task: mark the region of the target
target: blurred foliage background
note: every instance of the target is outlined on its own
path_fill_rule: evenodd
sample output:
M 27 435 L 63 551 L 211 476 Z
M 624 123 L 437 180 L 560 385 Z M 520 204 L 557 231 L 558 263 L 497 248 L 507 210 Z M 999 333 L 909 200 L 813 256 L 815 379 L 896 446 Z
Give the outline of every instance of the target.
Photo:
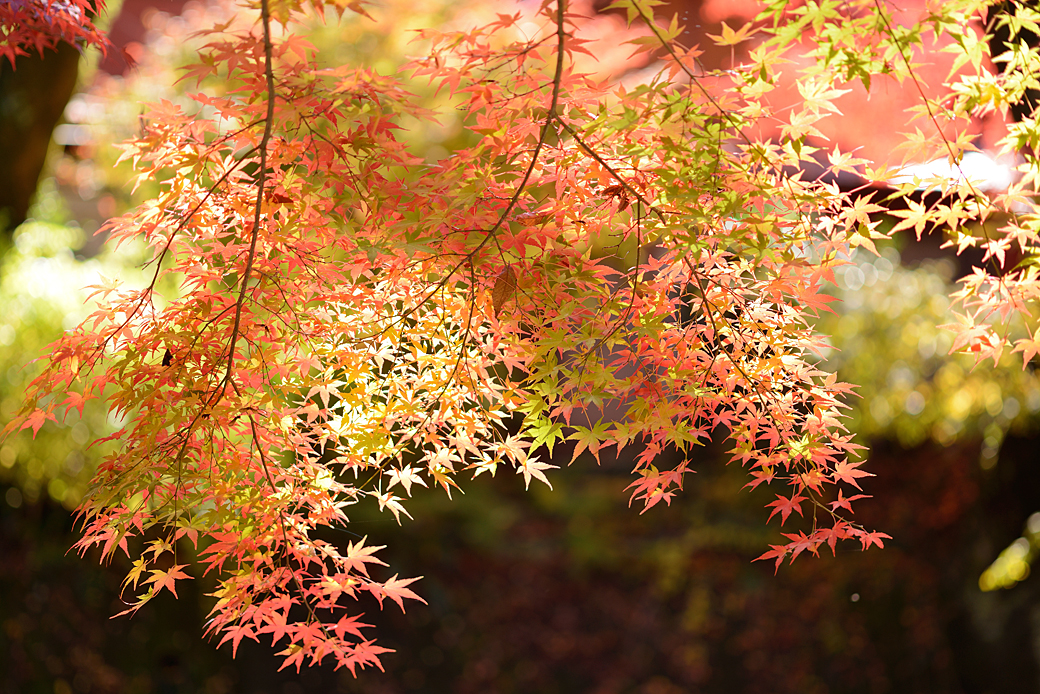
M 166 596 L 132 619 L 107 619 L 123 608 L 119 587 L 126 565 L 98 566 L 67 553 L 75 538 L 73 509 L 85 492 L 100 449 L 87 445 L 116 424 L 96 402 L 80 420 L 46 425 L 37 438 L 12 436 L 0 448 L 0 693 L 298 693 L 307 692 L 641 692 L 1037 692 L 1040 687 L 1040 594 L 1030 570 L 1040 545 L 1040 467 L 1037 458 L 1040 376 L 1010 353 L 997 365 L 948 356 L 949 293 L 962 268 L 938 247 L 934 234 L 922 242 L 900 235 L 874 256 L 859 252 L 836 275 L 836 314 L 821 317 L 817 329 L 833 338 L 823 366 L 858 386 L 848 425 L 870 449 L 862 521 L 895 537 L 885 550 L 801 560 L 774 575 L 772 565 L 751 562 L 780 531 L 763 523 L 768 490 L 745 491 L 742 470 L 726 466 L 724 444 L 693 451 L 697 471 L 676 503 L 641 515 L 627 508 L 628 460 L 583 461 L 555 472 L 553 491 L 537 486 L 526 494 L 510 475 L 478 479 L 454 502 L 435 494 L 420 495 L 408 508 L 418 520 L 399 527 L 385 516 L 358 514 L 338 542 L 362 537 L 390 547 L 381 556 L 403 575 L 426 575 L 417 586 L 430 606 L 413 605 L 407 614 L 363 604 L 384 645 L 398 650 L 384 659 L 388 672 L 364 672 L 357 680 L 326 668 L 280 673 L 268 647 L 243 642 L 237 659 L 201 638 L 209 603 L 207 578 L 183 585 L 179 603 Z M 7 240 L 0 261 L 0 414 L 10 416 L 48 343 L 88 313 L 83 287 L 115 274 L 133 282 L 143 257 L 141 248 L 105 249 L 96 233 L 103 221 L 153 193 L 154 181 L 130 190 L 130 170 L 113 145 L 140 127 L 141 102 L 188 103 L 174 67 L 192 58 L 198 42 L 190 34 L 227 18 L 224 4 L 177 3 L 176 14 L 127 2 L 142 26 L 137 68 L 122 75 L 87 67 L 59 127 L 30 218 Z M 389 74 L 413 51 L 408 30 L 428 24 L 477 24 L 503 8 L 475 1 L 412 3 L 389 0 L 374 23 L 349 17 L 313 32 L 312 40 L 329 60 L 367 63 Z M 408 131 L 409 144 L 432 161 L 467 143 L 447 97 L 420 83 L 410 86 L 446 116 Z M 616 37 L 620 21 L 606 15 L 593 32 Z M 606 50 L 602 70 L 617 70 L 621 60 Z

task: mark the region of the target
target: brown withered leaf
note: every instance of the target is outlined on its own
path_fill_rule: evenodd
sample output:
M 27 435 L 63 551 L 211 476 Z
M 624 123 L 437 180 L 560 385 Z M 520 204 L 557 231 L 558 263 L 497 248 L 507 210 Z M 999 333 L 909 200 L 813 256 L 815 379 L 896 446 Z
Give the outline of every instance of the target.
M 496 279 L 492 291 L 492 302 L 494 313 L 497 318 L 503 306 L 514 295 L 516 288 L 516 276 L 511 266 L 507 265 Z
M 167 348 L 164 353 L 162 361 L 162 366 L 167 367 L 172 364 L 173 354 L 170 349 Z
M 630 204 L 630 198 L 627 190 L 625 186 L 621 184 L 615 184 L 604 189 L 601 193 L 605 198 L 618 198 L 618 212 L 624 211 Z
M 271 190 L 265 191 L 265 199 L 279 204 L 283 204 L 292 202 L 292 198 L 289 197 L 280 193 L 275 192 Z

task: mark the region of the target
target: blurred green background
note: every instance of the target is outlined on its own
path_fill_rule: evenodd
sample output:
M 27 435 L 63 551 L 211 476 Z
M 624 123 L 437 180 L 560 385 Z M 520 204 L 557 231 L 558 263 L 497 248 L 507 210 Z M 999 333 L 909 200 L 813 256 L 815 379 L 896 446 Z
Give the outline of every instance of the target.
M 118 590 L 128 562 L 102 566 L 68 552 L 76 537 L 74 515 L 100 451 L 87 445 L 112 427 L 107 411 L 95 402 L 80 420 L 46 425 L 36 439 L 14 435 L 0 446 L 0 693 L 300 694 L 304 692 L 636 692 L 647 694 L 690 692 L 1040 692 L 1040 582 L 1029 572 L 1040 543 L 1040 378 L 1014 354 L 994 366 L 947 355 L 952 338 L 935 326 L 953 321 L 947 297 L 964 263 L 940 251 L 934 235 L 921 242 L 902 236 L 881 247 L 880 257 L 859 253 L 837 273 L 837 315 L 822 317 L 817 328 L 833 338 L 824 366 L 859 386 L 848 426 L 870 447 L 869 478 L 856 518 L 893 536 L 885 550 L 801 560 L 774 575 L 772 563 L 751 563 L 780 532 L 764 522 L 769 490 L 743 491 L 744 472 L 726 465 L 723 445 L 695 450 L 695 469 L 681 498 L 643 515 L 627 507 L 630 460 L 580 461 L 553 474 L 554 491 L 536 485 L 526 494 L 515 477 L 479 478 L 452 502 L 436 494 L 419 495 L 408 508 L 417 520 L 399 527 L 382 515 L 355 514 L 342 542 L 365 534 L 400 575 L 425 575 L 417 588 L 430 605 L 412 604 L 407 612 L 362 605 L 382 644 L 398 651 L 383 658 L 387 673 L 281 672 L 268 647 L 243 642 L 237 659 L 202 638 L 211 584 L 205 579 L 182 585 L 180 602 L 166 595 L 132 618 L 108 619 L 123 608 Z M 136 130 L 142 101 L 185 101 L 172 66 L 189 60 L 195 48 L 188 34 L 227 16 L 226 7 L 191 3 L 129 5 L 139 22 L 136 71 L 87 65 L 59 124 L 28 220 L 3 237 L 0 273 L 0 411 L 5 419 L 17 408 L 45 345 L 88 313 L 82 288 L 105 276 L 135 277 L 142 249 L 105 250 L 94 233 L 104 221 L 151 193 L 147 184 L 130 193 L 128 168 L 112 145 Z M 428 2 L 419 10 L 403 0 L 389 3 L 376 23 L 347 18 L 315 33 L 313 40 L 330 59 L 371 62 L 391 73 L 410 51 L 408 28 L 441 23 L 475 24 L 495 9 L 487 2 Z M 460 122 L 447 118 L 409 132 L 411 145 L 433 160 L 466 143 Z M 441 108 L 447 103 L 422 83 L 413 89 Z

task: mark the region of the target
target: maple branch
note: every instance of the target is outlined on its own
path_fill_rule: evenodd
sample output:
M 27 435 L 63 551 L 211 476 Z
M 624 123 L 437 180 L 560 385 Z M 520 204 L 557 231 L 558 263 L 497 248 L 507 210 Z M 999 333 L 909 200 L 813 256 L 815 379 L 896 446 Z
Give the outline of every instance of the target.
M 100 345 L 94 348 L 91 360 L 85 360 L 76 371 L 75 378 L 85 369 L 91 368 L 100 358 L 109 342 L 124 330 L 138 313 L 146 300 L 150 301 L 160 274 L 162 261 L 172 245 L 174 238 L 191 220 L 212 196 L 223 182 L 245 162 L 245 156 L 243 159 L 223 173 L 208 191 L 204 197 L 178 224 L 171 233 L 160 253 L 145 263 L 143 267 L 156 263 L 155 270 L 147 287 L 141 291 L 141 295 L 133 309 L 129 311 L 123 322 L 113 329 Z M 247 157 L 255 148 L 246 153 Z
M 279 528 L 282 537 L 283 547 L 282 557 L 285 562 L 284 568 L 288 570 L 294 584 L 299 593 L 304 606 L 311 620 L 319 624 L 323 634 L 328 640 L 332 638 L 325 625 L 318 617 L 300 581 L 296 571 L 289 566 L 289 551 L 290 545 L 286 531 L 287 520 L 283 509 L 279 506 L 278 511 L 280 523 Z M 258 432 L 253 412 L 247 412 L 253 441 L 260 458 L 264 475 L 273 493 L 277 493 L 277 488 L 274 483 Z
M 467 323 L 463 333 L 463 339 L 451 372 L 446 379 L 438 394 L 432 399 L 434 404 L 438 403 L 458 373 L 465 355 L 465 348 L 469 344 L 471 333 L 472 321 L 476 311 L 476 285 L 475 281 L 471 281 L 470 299 L 468 303 Z M 385 470 L 390 461 L 395 459 L 395 454 L 386 457 L 374 470 L 371 476 L 358 486 L 361 490 L 378 478 Z M 429 407 L 424 419 L 415 427 L 416 431 L 423 429 L 432 417 L 432 407 Z M 470 263 L 471 279 L 475 280 L 472 265 Z M 397 453 L 403 450 L 399 445 L 395 452 Z M 472 375 L 470 374 L 471 383 L 472 385 Z M 384 415 L 384 424 L 386 419 Z
M 273 129 L 276 97 L 273 70 L 273 46 L 271 38 L 269 0 L 261 0 L 261 19 L 263 30 L 263 37 L 267 106 L 264 131 L 259 147 L 260 153 L 256 200 L 254 208 L 253 227 L 240 291 L 236 302 L 235 317 L 228 352 L 226 372 L 214 398 L 209 401 L 211 407 L 226 391 L 227 384 L 231 380 L 237 342 L 240 334 L 242 312 L 254 262 L 261 220 L 263 199 L 266 175 L 268 149 Z
M 550 104 L 530 161 L 520 182 L 493 226 L 475 248 L 460 259 L 419 303 L 402 313 L 390 326 L 399 323 L 415 313 L 446 285 L 458 270 L 469 261 L 491 240 L 509 217 L 524 191 L 537 163 L 552 123 L 558 120 L 557 112 L 563 76 L 566 35 L 564 27 L 565 0 L 558 0 L 556 17 L 557 54 L 553 78 Z M 401 452 L 408 441 L 403 440 L 398 442 L 392 455 L 388 455 L 362 486 L 369 484 L 381 473 L 397 453 Z M 415 429 L 420 429 L 428 423 L 432 416 L 432 412 L 428 411 L 425 417 Z M 389 326 L 369 337 L 385 333 Z M 460 349 L 460 357 L 465 344 Z
M 873 0 L 880 19 L 896 47 L 910 77 L 924 105 L 928 116 L 947 151 L 950 163 L 952 162 L 970 193 L 975 206 L 980 229 L 987 244 L 994 243 L 984 222 L 984 213 L 981 202 L 982 195 L 974 186 L 961 166 L 962 155 L 956 155 L 950 142 L 943 131 L 934 112 L 931 102 L 927 97 L 905 53 L 903 44 L 898 40 L 886 15 L 878 0 Z M 992 276 L 1001 287 L 1007 287 L 1001 267 L 992 253 L 988 259 L 992 270 Z M 1009 215 L 1018 222 L 1018 214 L 1012 207 Z M 1011 326 L 1005 322 L 1004 340 L 1006 340 Z M 985 319 L 992 315 L 991 311 Z
M 448 283 L 458 270 L 488 244 L 510 216 L 524 191 L 532 175 L 546 141 L 551 124 L 556 120 L 563 75 L 566 36 L 563 19 L 565 10 L 565 0 L 559 0 L 556 14 L 557 58 L 553 78 L 550 104 L 530 161 L 519 183 L 496 222 L 477 245 L 457 262 L 420 302 L 403 312 L 388 326 L 368 337 L 373 337 L 383 334 L 386 330 L 411 316 L 423 306 Z
M 698 272 L 684 255 L 684 260 L 701 293 L 701 303 L 702 311 L 710 323 L 717 340 L 718 351 L 726 354 L 730 362 L 748 385 L 752 386 L 755 398 L 762 407 L 778 436 L 788 449 L 792 449 L 791 443 L 784 433 L 767 404 L 767 399 L 770 394 L 763 392 L 760 383 L 749 376 L 734 353 L 727 348 L 715 320 L 715 312 L 720 312 L 718 308 L 708 299 L 706 290 L 701 282 L 701 273 Z M 825 510 L 836 519 L 841 518 L 835 512 L 828 508 L 819 500 L 817 492 L 799 481 L 799 492 L 806 491 L 814 505 Z M 710 366 L 705 372 L 704 384 L 710 371 Z M 714 364 L 718 354 L 713 354 L 711 363 Z M 803 463 L 802 469 L 809 473 L 809 468 Z M 850 522 L 850 526 L 860 527 Z
M 598 163 L 630 194 L 641 202 L 659 218 L 663 223 L 665 220 L 663 214 L 625 179 L 600 155 L 587 145 L 575 130 L 558 115 L 555 115 L 556 120 L 574 139 L 584 151 Z
M 223 173 L 208 191 L 201 201 L 186 215 L 182 219 L 170 234 L 161 252 L 145 263 L 144 267 L 156 262 L 156 270 L 149 286 L 149 291 L 153 288 L 156 282 L 162 262 L 170 248 L 176 235 L 188 225 L 194 216 L 209 200 L 223 182 L 235 171 L 243 165 L 251 154 L 256 151 L 255 147 L 246 152 L 242 158 L 233 166 Z
M 976 206 L 977 213 L 981 220 L 982 214 L 982 209 L 980 201 L 981 193 L 977 191 L 961 167 L 960 157 L 955 154 L 949 141 L 942 129 L 933 110 L 931 102 L 926 95 L 904 50 L 903 44 L 897 39 L 883 8 L 878 0 L 872 0 L 878 11 L 878 16 L 896 47 L 902 61 L 922 101 L 928 116 L 948 153 L 950 160 L 956 167 L 962 179 L 972 195 Z M 989 241 L 988 233 L 982 224 L 984 234 Z M 1000 271 L 997 267 L 995 271 Z
M 270 32 L 270 18 L 268 0 L 261 0 L 261 14 L 265 59 L 265 74 L 267 89 L 267 113 L 264 132 L 260 145 L 252 150 L 260 149 L 260 166 L 257 185 L 257 195 L 254 211 L 254 220 L 250 246 L 240 292 L 235 305 L 235 316 L 229 350 L 227 369 L 221 383 L 205 401 L 182 434 L 183 440 L 173 464 L 177 470 L 178 488 L 180 484 L 182 465 L 197 424 L 208 415 L 206 414 L 223 396 L 231 379 L 236 344 L 239 336 L 241 319 L 248 283 L 250 279 L 258 236 L 266 172 L 267 148 L 272 135 L 275 99 L 272 61 L 273 49 Z M 168 249 L 177 231 L 192 218 L 190 214 L 171 236 L 164 251 Z M 235 165 L 224 174 L 222 181 L 239 166 Z M 161 262 L 156 266 L 155 277 L 157 277 L 161 266 Z M 206 200 L 212 193 L 215 187 L 208 192 Z M 204 201 L 195 209 L 200 209 Z M 176 503 L 177 494 L 173 496 Z
M 793 200 L 795 198 L 794 189 L 792 183 L 792 174 L 767 157 L 764 149 L 755 145 L 741 128 L 739 123 L 730 112 L 724 109 L 716 97 L 704 86 L 699 77 L 692 72 L 682 61 L 669 41 L 662 36 L 652 17 L 647 15 L 638 0 L 633 0 L 632 6 L 636 9 L 641 18 L 682 71 L 686 74 L 690 81 L 698 90 L 729 124 L 736 134 L 748 147 L 750 151 L 755 151 L 780 178 L 784 183 Z M 722 160 L 721 133 L 721 128 L 717 147 L 719 156 L 715 166 L 716 170 Z M 800 218 L 804 218 L 805 214 L 798 204 L 796 211 Z

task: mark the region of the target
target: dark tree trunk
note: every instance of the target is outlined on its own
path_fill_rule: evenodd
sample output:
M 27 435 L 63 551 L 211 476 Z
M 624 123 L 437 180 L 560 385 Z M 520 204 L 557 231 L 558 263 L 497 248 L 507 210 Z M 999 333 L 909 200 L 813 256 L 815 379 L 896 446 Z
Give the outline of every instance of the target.
M 6 60 L 0 67 L 0 180 L 0 233 L 7 234 L 25 220 L 44 165 L 52 132 L 63 112 L 76 84 L 80 54 L 74 46 L 62 43 L 56 49 L 45 51 L 42 58 L 36 54 L 20 57 L 14 70 Z

